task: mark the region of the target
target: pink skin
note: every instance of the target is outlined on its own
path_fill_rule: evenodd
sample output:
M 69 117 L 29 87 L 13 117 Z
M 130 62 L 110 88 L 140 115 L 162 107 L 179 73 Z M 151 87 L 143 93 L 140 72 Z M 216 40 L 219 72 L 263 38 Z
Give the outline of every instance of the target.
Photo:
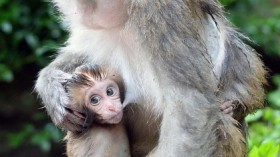
M 97 114 L 99 119 L 97 120 L 99 123 L 108 124 L 115 124 L 119 123 L 122 119 L 123 115 L 123 107 L 121 103 L 120 96 L 120 92 L 117 84 L 113 81 L 109 79 L 105 79 L 107 80 L 98 81 L 94 81 L 94 86 L 87 89 L 85 93 L 86 94 L 85 99 L 86 106 L 95 113 Z M 95 104 L 91 102 L 91 101 L 93 97 L 97 97 L 100 98 L 99 102 Z M 108 95 L 107 93 L 107 89 L 110 89 L 108 88 L 113 89 L 114 93 L 112 95 Z
M 125 0 L 95 0 L 95 4 L 90 3 L 87 5 L 78 7 L 83 14 L 81 15 L 83 23 L 87 26 L 96 29 L 110 29 L 119 27 L 124 25 L 128 18 L 127 10 L 127 6 L 124 1 Z
M 235 108 L 235 104 L 234 106 L 233 101 L 227 101 L 223 103 L 220 108 L 221 110 L 224 114 L 229 114 L 227 115 L 233 116 L 233 112 Z

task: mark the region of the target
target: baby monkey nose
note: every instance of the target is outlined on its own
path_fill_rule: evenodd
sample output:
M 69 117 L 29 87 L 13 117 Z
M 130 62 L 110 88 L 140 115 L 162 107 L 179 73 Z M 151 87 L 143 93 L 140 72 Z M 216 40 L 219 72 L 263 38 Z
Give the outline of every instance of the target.
M 109 111 L 116 112 L 117 110 L 117 108 L 113 105 L 109 105 L 108 107 Z

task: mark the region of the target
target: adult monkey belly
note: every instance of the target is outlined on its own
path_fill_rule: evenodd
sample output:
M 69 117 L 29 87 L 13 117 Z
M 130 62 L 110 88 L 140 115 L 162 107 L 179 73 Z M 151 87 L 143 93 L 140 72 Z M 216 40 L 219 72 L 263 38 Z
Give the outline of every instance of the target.
M 36 85 L 36 90 L 43 101 L 50 116 L 56 125 L 71 131 L 80 131 L 85 127 L 83 121 L 73 114 L 72 110 L 83 113 L 82 109 L 74 108 L 63 88 L 64 81 L 69 78 L 76 67 L 85 64 L 92 63 L 114 67 L 123 76 L 126 89 L 126 102 L 128 109 L 126 116 L 131 148 L 131 156 L 182 156 L 199 157 L 220 156 L 235 157 L 246 156 L 246 148 L 245 135 L 237 121 L 242 125 L 244 116 L 258 108 L 262 107 L 264 95 L 263 87 L 266 72 L 261 61 L 255 51 L 240 40 L 243 36 L 234 30 L 224 16 L 219 3 L 213 0 L 81 0 L 56 0 L 55 3 L 63 15 L 62 19 L 68 24 L 70 36 L 65 46 L 61 48 L 55 60 L 40 72 Z M 234 114 L 235 120 L 230 116 L 222 114 L 219 109 L 219 104 L 226 100 L 238 100 L 245 108 Z

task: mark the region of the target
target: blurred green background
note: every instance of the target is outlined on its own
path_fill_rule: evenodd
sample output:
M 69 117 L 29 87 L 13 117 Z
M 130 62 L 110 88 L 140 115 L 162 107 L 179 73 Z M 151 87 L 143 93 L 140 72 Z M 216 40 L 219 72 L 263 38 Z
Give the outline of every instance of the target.
M 54 53 L 58 47 L 62 45 L 67 36 L 54 8 L 45 0 L 31 0 L 27 1 L 21 0 L 0 0 L 0 157 L 51 157 L 60 157 L 65 156 L 64 151 L 63 134 L 60 130 L 53 126 L 50 119 L 38 100 L 36 95 L 33 91 L 34 83 L 36 79 L 38 71 L 50 62 Z M 249 124 L 249 151 L 250 157 L 275 157 L 280 156 L 279 150 L 280 138 L 280 30 L 280 0 L 220 0 L 225 7 L 228 18 L 238 27 L 240 31 L 247 35 L 255 41 L 255 43 L 250 43 L 262 56 L 262 58 L 270 70 L 269 85 L 267 89 L 267 97 L 265 109 L 260 110 L 246 118 Z

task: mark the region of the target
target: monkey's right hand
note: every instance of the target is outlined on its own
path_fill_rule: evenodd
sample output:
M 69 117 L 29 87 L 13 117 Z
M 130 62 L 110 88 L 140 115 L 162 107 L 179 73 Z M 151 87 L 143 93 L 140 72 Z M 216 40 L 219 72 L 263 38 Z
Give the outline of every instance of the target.
M 42 100 L 48 113 L 55 125 L 59 126 L 63 129 L 74 132 L 82 132 L 91 125 L 90 121 L 86 120 L 85 116 L 85 112 L 84 108 L 80 108 L 73 104 L 72 104 L 64 87 L 64 85 L 68 80 L 72 78 L 72 74 L 66 73 L 60 70 L 53 70 L 43 69 L 40 74 L 36 84 L 35 88 Z
M 82 132 L 88 128 L 91 124 L 91 121 L 88 121 L 90 120 L 86 118 L 86 111 L 83 109 L 78 109 L 75 107 L 72 108 L 71 105 L 67 105 L 63 108 L 65 108 L 65 113 L 66 114 L 62 115 L 62 122 L 59 124 L 58 124 L 60 127 L 69 131 L 76 132 Z

